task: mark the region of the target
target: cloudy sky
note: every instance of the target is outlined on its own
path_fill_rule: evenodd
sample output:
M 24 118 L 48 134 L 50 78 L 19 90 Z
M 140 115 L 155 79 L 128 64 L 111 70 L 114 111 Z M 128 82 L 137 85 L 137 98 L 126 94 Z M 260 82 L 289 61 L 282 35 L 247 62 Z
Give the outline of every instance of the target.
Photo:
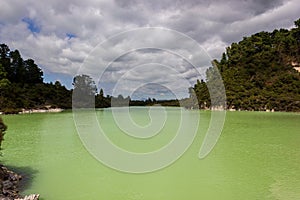
M 225 1 L 217 0 L 210 1 L 198 0 L 113 0 L 50 0 L 46 1 L 26 0 L 1 0 L 0 5 L 0 43 L 6 43 L 12 50 L 19 49 L 24 59 L 33 58 L 39 66 L 43 69 L 45 82 L 60 80 L 67 88 L 71 88 L 72 77 L 77 74 L 84 73 L 91 75 L 100 86 L 104 88 L 105 94 L 121 93 L 125 96 L 132 95 L 136 98 L 144 98 L 148 96 L 158 98 L 183 97 L 187 95 L 187 87 L 194 84 L 197 78 L 203 78 L 203 73 L 211 58 L 219 59 L 222 53 L 228 45 L 254 33 L 261 31 L 271 31 L 276 28 L 292 28 L 294 21 L 300 17 L 300 0 L 229 0 Z M 195 46 L 195 43 L 202 46 L 202 50 Z

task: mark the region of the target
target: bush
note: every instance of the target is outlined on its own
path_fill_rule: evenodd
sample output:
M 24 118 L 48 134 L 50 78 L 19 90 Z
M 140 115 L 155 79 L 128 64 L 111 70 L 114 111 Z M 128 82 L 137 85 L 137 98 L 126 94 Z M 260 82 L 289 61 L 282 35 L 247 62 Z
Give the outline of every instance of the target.
M 7 128 L 7 127 L 4 123 L 1 117 L 0 118 L 0 147 L 1 149 L 1 144 L 3 140 L 4 137 L 3 137 Z

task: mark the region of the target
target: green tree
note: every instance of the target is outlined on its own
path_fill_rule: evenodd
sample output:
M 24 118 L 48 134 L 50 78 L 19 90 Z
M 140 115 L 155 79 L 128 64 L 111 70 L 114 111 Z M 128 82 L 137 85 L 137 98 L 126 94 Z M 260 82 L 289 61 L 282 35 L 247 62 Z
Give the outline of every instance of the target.
M 11 70 L 10 61 L 10 51 L 9 47 L 5 44 L 0 44 L 0 64 L 1 62 L 3 69 L 4 67 L 4 71 L 8 73 L 13 73 L 9 70 Z
M 216 76 L 214 67 L 217 67 L 222 77 L 226 90 L 227 104 L 228 108 L 232 108 L 244 110 L 261 110 L 272 109 L 284 111 L 300 111 L 300 73 L 293 68 L 300 65 L 300 18 L 295 23 L 296 27 L 290 30 L 282 29 L 271 32 L 260 32 L 248 37 L 244 37 L 240 42 L 231 44 L 222 55 L 221 61 L 215 60 L 213 66 L 206 71 L 206 81 L 198 81 L 194 87 L 199 103 L 199 107 L 203 108 L 203 102 L 207 101 L 208 96 L 205 88 L 207 87 L 211 93 L 210 95 L 218 94 L 220 92 L 215 83 L 219 80 Z M 213 96 L 218 97 L 219 95 Z
M 9 71 L 13 72 L 8 74 L 9 78 L 10 81 L 13 82 L 23 84 L 25 83 L 24 77 L 26 76 L 26 70 L 24 66 L 24 62 L 18 50 L 15 50 L 10 52 L 11 64 L 11 70 Z
M 110 107 L 111 103 L 110 104 L 111 98 L 109 97 L 104 97 L 104 92 L 102 88 L 101 87 L 99 94 L 96 95 L 96 99 L 95 104 L 97 108 L 103 108 Z
M 29 60 L 24 61 L 25 69 L 25 76 L 24 76 L 26 83 L 31 84 L 35 84 L 44 82 L 43 81 L 43 73 L 41 69 L 33 62 L 35 61 L 31 59 L 27 59 Z
M 1 62 L 0 64 L 0 90 L 2 90 L 7 87 L 10 83 L 10 82 L 7 78 L 7 72 L 5 72 L 4 67 L 3 69 Z M 1 96 L 1 91 L 0 94 Z
M 101 100 L 105 99 L 104 98 L 104 93 L 102 88 L 101 87 L 99 94 L 100 101 Z
M 90 76 L 84 74 L 82 75 L 78 75 L 73 78 L 73 83 L 72 83 L 74 88 L 73 91 L 73 106 L 76 108 L 87 108 L 94 107 L 95 105 L 95 97 L 97 90 L 97 88 L 94 81 L 93 80 Z
M 4 138 L 5 130 L 6 132 L 7 127 L 4 123 L 1 117 L 0 118 L 0 147 L 1 149 L 1 144 Z
M 0 111 L 7 113 L 18 113 L 23 108 L 43 108 L 47 106 L 66 108 L 71 108 L 71 91 L 67 89 L 59 83 L 51 84 L 53 83 L 43 83 L 43 73 L 42 69 L 38 67 L 32 59 L 23 60 L 19 51 L 17 50 L 11 51 L 7 45 L 1 43 L 0 48 Z

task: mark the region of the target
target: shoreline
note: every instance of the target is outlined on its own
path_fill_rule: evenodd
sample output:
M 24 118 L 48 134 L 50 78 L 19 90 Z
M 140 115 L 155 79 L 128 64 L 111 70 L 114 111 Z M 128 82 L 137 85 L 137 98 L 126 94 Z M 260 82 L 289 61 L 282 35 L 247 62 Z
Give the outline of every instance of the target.
M 257 112 L 276 113 L 280 112 L 287 113 L 300 113 L 300 111 L 288 111 L 271 109 L 259 110 L 251 110 L 237 109 L 231 108 L 227 109 L 217 108 L 204 108 L 200 109 L 186 108 L 188 110 L 210 111 L 217 111 L 236 112 Z M 66 110 L 72 110 L 72 108 L 68 109 L 56 108 L 44 108 L 42 109 L 19 109 L 18 111 L 14 112 L 13 113 L 0 111 L 0 115 L 20 114 L 24 114 L 43 113 L 58 113 L 62 112 Z M 131 107 L 150 107 L 148 106 L 128 106 Z M 182 106 L 169 106 L 172 107 L 180 107 Z M 102 108 L 96 108 L 95 106 L 95 109 L 104 109 Z M 108 108 L 115 108 L 113 107 L 105 107 Z M 168 106 L 162 106 L 165 107 L 170 107 Z M 183 108 L 185 108 L 185 107 L 181 107 Z
M 58 113 L 64 111 L 64 109 L 58 108 L 50 108 L 48 109 L 21 109 L 23 110 L 17 113 L 20 114 L 24 114 L 39 113 Z
M 57 113 L 62 112 L 66 109 L 58 108 L 45 108 L 39 109 L 35 108 L 31 109 L 26 109 L 22 108 L 24 109 L 10 109 L 7 111 L 0 111 L 0 115 L 17 114 L 24 114 L 41 113 Z
M 24 197 L 19 194 L 20 181 L 22 180 L 22 176 L 18 174 L 4 166 L 5 165 L 0 164 L 0 199 L 3 200 L 39 200 L 39 194 L 31 194 Z

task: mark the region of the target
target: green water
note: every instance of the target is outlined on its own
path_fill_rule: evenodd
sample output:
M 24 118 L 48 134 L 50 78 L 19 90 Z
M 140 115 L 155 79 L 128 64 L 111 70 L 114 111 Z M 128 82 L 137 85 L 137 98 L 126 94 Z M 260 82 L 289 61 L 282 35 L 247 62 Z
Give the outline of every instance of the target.
M 23 187 L 22 193 L 41 193 L 42 199 L 51 200 L 85 199 L 140 200 L 180 200 L 184 199 L 193 200 L 203 199 L 214 200 L 254 199 L 293 200 L 300 199 L 300 115 L 295 113 L 227 112 L 226 121 L 221 137 L 212 152 L 203 160 L 198 159 L 198 155 L 210 118 L 210 112 L 200 111 L 200 126 L 197 136 L 188 151 L 178 160 L 166 168 L 155 172 L 143 174 L 132 174 L 116 171 L 102 164 L 86 151 L 81 142 L 75 128 L 72 112 L 42 114 L 12 115 L 3 116 L 8 129 L 3 146 L 1 162 L 22 173 L 26 183 Z M 110 108 L 102 111 L 97 111 L 97 116 L 106 131 L 109 132 L 108 136 L 115 144 L 131 151 L 146 152 L 161 147 L 173 137 L 178 125 L 179 110 L 171 109 L 171 115 L 162 135 L 158 135 L 143 142 L 125 135 L 118 128 L 113 121 Z M 151 121 L 146 113 L 140 110 L 133 110 L 133 120 L 138 124 L 145 125 Z

